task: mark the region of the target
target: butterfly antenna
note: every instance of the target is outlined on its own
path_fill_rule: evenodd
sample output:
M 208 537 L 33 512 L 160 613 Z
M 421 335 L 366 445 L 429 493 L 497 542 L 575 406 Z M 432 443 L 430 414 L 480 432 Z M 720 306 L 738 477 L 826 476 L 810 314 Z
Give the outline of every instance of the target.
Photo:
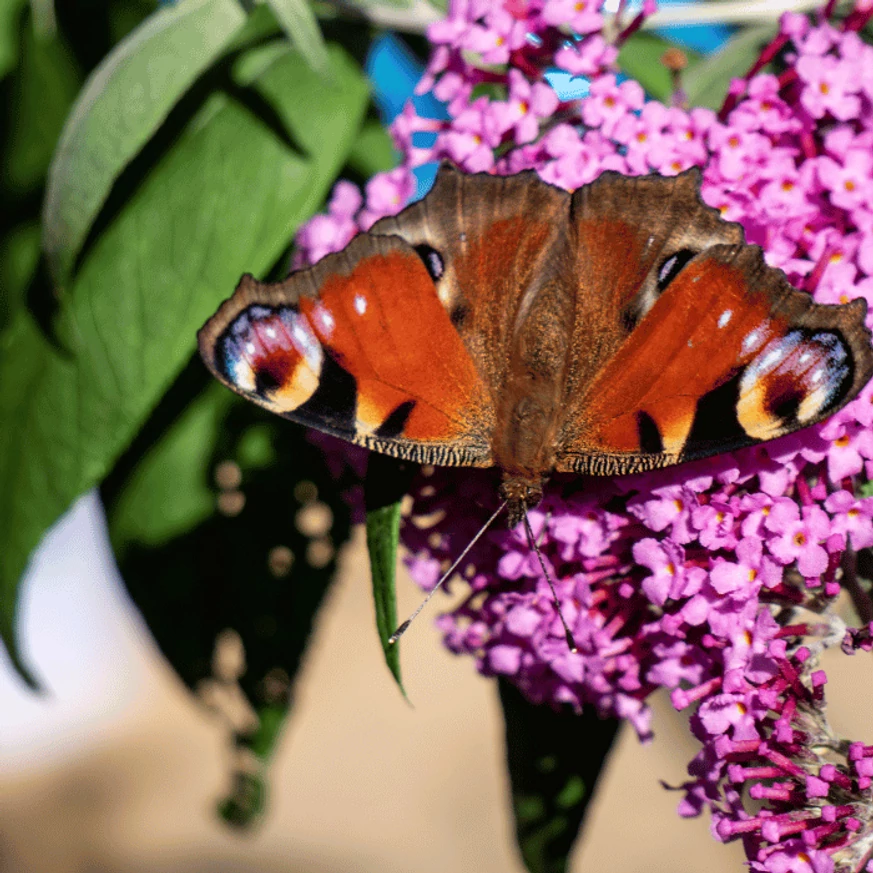
M 454 572 L 476 543 L 484 534 L 497 518 L 507 505 L 508 501 L 504 499 L 499 506 L 468 544 L 450 567 L 442 576 L 410 617 L 399 626 L 391 636 L 388 641 L 391 646 L 396 643 L 442 585 Z
M 555 606 L 564 630 L 567 644 L 571 652 L 576 653 L 578 650 L 575 640 L 564 616 L 556 591 L 552 577 L 548 570 L 540 549 L 534 537 L 526 509 L 527 508 L 523 508 L 523 519 L 529 546 L 536 554 L 542 570 L 550 588 Z

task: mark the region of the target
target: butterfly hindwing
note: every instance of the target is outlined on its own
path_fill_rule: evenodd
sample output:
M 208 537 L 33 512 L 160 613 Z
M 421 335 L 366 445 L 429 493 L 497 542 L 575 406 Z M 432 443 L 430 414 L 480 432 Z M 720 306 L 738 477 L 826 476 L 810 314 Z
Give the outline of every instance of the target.
M 424 463 L 487 466 L 491 463 L 489 444 L 494 415 L 489 393 L 437 294 L 429 269 L 421 255 L 399 238 L 361 234 L 341 252 L 324 258 L 314 267 L 294 273 L 283 282 L 269 285 L 245 275 L 231 299 L 226 301 L 199 333 L 200 352 L 212 372 L 232 389 L 268 409 L 293 420 L 394 456 Z
M 808 294 L 793 289 L 779 270 L 766 266 L 759 247 L 716 245 L 693 257 L 674 277 L 642 320 L 588 386 L 582 398 L 585 416 L 561 447 L 557 469 L 598 472 L 631 472 L 713 455 L 768 440 L 821 421 L 854 397 L 873 374 L 870 334 L 864 327 L 865 303 L 859 300 L 845 306 L 816 305 Z

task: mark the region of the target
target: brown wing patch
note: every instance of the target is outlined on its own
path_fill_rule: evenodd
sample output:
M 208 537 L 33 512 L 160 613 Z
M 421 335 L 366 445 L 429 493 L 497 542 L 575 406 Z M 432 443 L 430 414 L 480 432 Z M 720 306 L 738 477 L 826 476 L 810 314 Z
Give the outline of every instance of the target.
M 509 176 L 463 173 L 444 163 L 429 194 L 396 216 L 379 220 L 369 233 L 400 236 L 415 248 L 423 246 L 437 254 L 441 270 L 435 280 L 439 300 L 448 313 L 495 399 L 504 391 L 511 361 L 516 352 L 512 345 L 520 325 L 538 297 L 556 274 L 566 272 L 566 261 L 559 258 L 565 247 L 570 194 L 544 182 L 532 171 Z
M 716 210 L 702 203 L 699 192 L 700 174 L 696 168 L 674 177 L 646 176 L 628 177 L 612 172 L 603 173 L 596 181 L 574 192 L 570 220 L 571 239 L 574 249 L 573 278 L 577 291 L 573 333 L 568 348 L 568 373 L 564 392 L 570 416 L 584 412 L 578 404 L 588 382 L 597 374 L 651 309 L 659 297 L 694 256 L 714 245 L 743 243 L 743 232 L 740 225 L 724 221 Z

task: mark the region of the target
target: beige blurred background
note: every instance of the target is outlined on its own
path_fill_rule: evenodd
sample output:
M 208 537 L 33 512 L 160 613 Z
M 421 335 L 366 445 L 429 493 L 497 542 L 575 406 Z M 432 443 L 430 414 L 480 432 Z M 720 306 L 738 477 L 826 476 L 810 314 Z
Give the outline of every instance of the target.
M 88 664 L 74 695 L 36 703 L 6 681 L 6 714 L 0 708 L 0 869 L 5 873 L 119 873 L 146 871 L 173 873 L 447 873 L 522 873 L 514 847 L 503 765 L 502 727 L 493 684 L 477 675 L 470 660 L 447 654 L 426 617 L 404 639 L 403 665 L 412 707 L 404 702 L 386 673 L 373 627 L 364 541 L 360 529 L 343 557 L 343 571 L 322 614 L 298 689 L 296 712 L 282 738 L 271 772 L 270 809 L 262 825 L 249 835 L 236 835 L 214 817 L 215 801 L 227 791 L 232 758 L 225 723 L 190 696 L 162 658 L 116 584 L 97 591 L 118 639 L 97 653 L 109 677 L 99 681 Z M 655 743 L 641 747 L 631 731 L 623 730 L 573 860 L 572 870 L 649 871 L 739 871 L 745 868 L 739 846 L 719 846 L 710 838 L 707 819 L 682 820 L 674 813 L 680 795 L 663 790 L 659 782 L 680 783 L 696 745 L 663 698 L 655 702 Z M 852 738 L 871 741 L 870 660 L 837 655 L 828 663 L 832 721 Z M 77 669 L 63 661 L 65 605 L 76 601 L 76 588 L 56 574 L 49 603 L 56 604 L 57 614 L 40 618 L 35 600 L 26 610 L 32 626 L 55 620 L 61 652 L 53 669 Z M 418 594 L 404 574 L 400 577 L 401 613 L 417 605 Z

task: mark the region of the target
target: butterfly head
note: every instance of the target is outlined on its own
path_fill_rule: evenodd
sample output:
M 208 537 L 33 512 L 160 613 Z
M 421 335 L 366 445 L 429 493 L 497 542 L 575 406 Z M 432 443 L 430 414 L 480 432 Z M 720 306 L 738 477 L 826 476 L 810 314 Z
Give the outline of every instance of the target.
M 513 528 L 523 520 L 525 511 L 538 505 L 542 501 L 544 481 L 540 476 L 513 474 L 506 474 L 500 489 L 500 497 L 507 501 L 507 514 L 509 527 Z

